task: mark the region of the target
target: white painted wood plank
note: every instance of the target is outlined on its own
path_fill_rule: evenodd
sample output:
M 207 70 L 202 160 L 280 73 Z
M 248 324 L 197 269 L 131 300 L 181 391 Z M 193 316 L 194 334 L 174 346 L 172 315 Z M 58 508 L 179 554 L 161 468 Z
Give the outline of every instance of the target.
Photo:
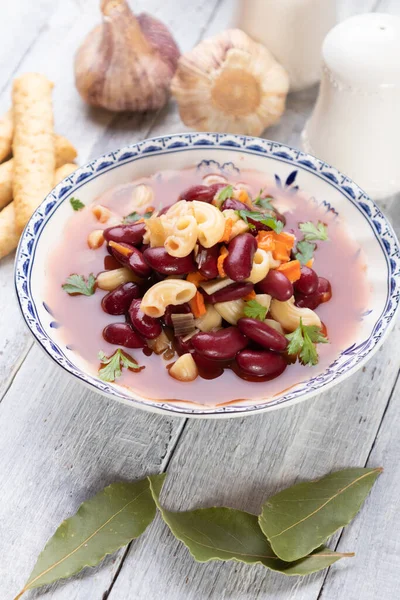
M 345 547 L 356 553 L 352 568 L 344 569 L 340 565 L 337 571 L 330 569 L 319 600 L 330 600 L 334 598 L 346 598 L 346 600 L 398 600 L 400 588 L 400 528 L 399 509 L 400 487 L 400 412 L 399 408 L 400 394 L 400 385 L 398 381 L 367 466 L 384 466 L 384 472 L 377 481 L 361 512 L 350 526 L 345 529 L 340 540 L 339 550 Z
M 374 438 L 400 366 L 400 356 L 394 356 L 393 350 L 400 341 L 399 326 L 381 351 L 357 374 L 317 399 L 266 415 L 222 422 L 189 420 L 168 468 L 169 475 L 163 500 L 167 507 L 173 509 L 188 509 L 201 506 L 226 505 L 258 513 L 263 499 L 299 480 L 315 478 L 335 469 L 364 465 Z M 289 578 L 269 572 L 258 566 L 251 567 L 226 563 L 196 564 L 182 544 L 174 540 L 160 519 L 152 525 L 150 533 L 131 549 L 110 595 L 110 600 L 132 597 L 138 600 L 145 600 L 150 594 L 153 600 L 211 600 L 228 599 L 312 600 L 317 598 L 324 574 L 318 574 L 302 579 Z M 351 590 L 345 585 L 342 595 L 327 595 L 326 600 L 348 598 Z M 343 572 L 352 572 L 356 559 L 343 561 Z M 352 551 L 354 544 L 345 543 L 341 549 Z M 361 559 L 358 572 L 362 577 L 365 562 Z M 365 537 L 369 535 L 368 522 L 364 522 Z M 380 535 L 376 529 L 375 540 Z
M 63 519 L 75 513 L 80 503 L 113 481 L 136 479 L 161 470 L 165 459 L 173 447 L 184 421 L 179 419 L 169 419 L 138 411 L 89 391 L 57 368 L 36 345 L 16 377 L 12 386 L 0 406 L 0 467 L 2 486 L 0 509 L 0 598 L 11 599 L 24 584 L 41 549 Z M 52 592 L 51 598 L 74 600 L 98 598 L 109 585 L 118 566 L 118 555 L 108 560 L 97 570 L 91 570 Z M 27 594 L 27 600 L 36 596 Z

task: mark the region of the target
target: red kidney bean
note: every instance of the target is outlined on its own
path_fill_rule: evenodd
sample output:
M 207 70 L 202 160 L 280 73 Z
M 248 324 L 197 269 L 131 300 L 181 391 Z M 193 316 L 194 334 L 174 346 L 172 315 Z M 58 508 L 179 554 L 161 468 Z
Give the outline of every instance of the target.
M 184 341 L 183 340 L 181 336 L 177 336 L 175 337 L 174 338 L 174 345 L 177 352 L 180 355 L 187 353 L 192 353 L 195 351 L 194 350 L 191 339 Z
M 207 301 L 212 304 L 219 302 L 224 302 L 232 300 L 236 300 L 242 298 L 252 292 L 254 285 L 250 282 L 239 282 L 237 283 L 233 283 L 221 289 L 214 293 L 207 296 Z
M 236 327 L 230 327 L 214 332 L 200 332 L 191 338 L 192 344 L 195 350 L 201 355 L 207 358 L 217 360 L 226 360 L 233 359 L 238 352 L 247 346 L 248 340 Z
M 289 279 L 282 272 L 275 270 L 270 270 L 265 278 L 256 285 L 256 292 L 270 295 L 274 298 L 280 301 L 287 301 L 293 294 L 293 286 Z
M 108 342 L 112 344 L 129 348 L 141 348 L 145 346 L 145 343 L 141 336 L 133 330 L 131 326 L 127 323 L 114 323 L 105 327 L 103 331 L 103 338 Z
M 143 258 L 151 268 L 160 273 L 166 275 L 176 275 L 187 274 L 196 271 L 196 266 L 193 259 L 193 252 L 187 256 L 179 258 L 180 257 L 174 257 L 169 254 L 164 247 L 147 248 L 143 254 Z
M 148 277 L 152 271 L 150 267 L 144 259 L 142 253 L 136 248 L 126 243 L 118 243 L 119 245 L 125 248 L 130 252 L 126 255 L 117 249 L 111 246 L 111 252 L 114 257 L 123 265 L 129 268 L 139 277 Z
M 145 230 L 145 222 L 138 223 L 124 224 L 107 228 L 103 231 L 104 238 L 108 241 L 113 241 L 118 243 L 122 242 L 130 244 L 135 246 L 142 243 Z
M 149 339 L 153 339 L 157 337 L 161 334 L 162 328 L 159 319 L 154 318 L 147 315 L 140 309 L 141 301 L 139 298 L 132 301 L 129 310 L 129 315 L 132 325 L 136 331 L 144 337 Z
M 296 293 L 295 299 L 295 303 L 297 307 L 304 308 L 309 308 L 314 311 L 320 304 L 326 302 L 330 300 L 332 296 L 331 286 L 329 281 L 327 279 L 320 277 L 318 280 L 318 286 L 317 291 L 309 295 L 305 295 Z
M 213 247 L 209 248 L 204 248 L 199 244 L 199 251 L 196 257 L 196 262 L 198 266 L 198 269 L 201 275 L 209 279 L 214 279 L 218 277 L 218 269 L 217 262 L 219 255 L 220 250 L 218 245 L 214 245 Z
M 104 257 L 104 269 L 107 270 L 113 270 L 119 268 L 121 266 L 119 262 L 112 255 L 108 254 Z
M 193 186 L 181 193 L 178 200 L 182 200 L 191 201 L 195 200 L 204 202 L 211 203 L 214 197 L 218 190 L 228 185 L 224 183 L 217 183 L 209 186 L 199 185 Z
M 308 295 L 312 294 L 316 292 L 318 288 L 318 276 L 314 270 L 306 266 L 302 266 L 300 279 L 297 280 L 294 284 L 294 289 L 298 292 L 304 295 Z
M 242 202 L 238 200 L 233 198 L 228 198 L 230 199 L 225 200 L 221 207 L 222 212 L 223 211 L 228 209 L 237 210 L 249 210 L 249 206 Z
M 164 323 L 169 327 L 173 327 L 172 314 L 187 314 L 191 312 L 190 304 L 185 303 L 180 305 L 170 305 L 166 307 L 165 312 L 163 316 Z
M 246 317 L 238 320 L 237 326 L 242 333 L 255 342 L 264 348 L 278 352 L 284 352 L 287 346 L 287 341 L 284 335 L 283 335 L 262 321 L 252 318 L 246 318 Z
M 251 272 L 254 254 L 257 249 L 257 243 L 254 237 L 248 233 L 244 233 L 234 237 L 228 246 L 228 251 L 229 253 L 224 262 L 224 270 L 229 278 L 235 281 L 241 281 L 249 277 Z
M 199 374 L 202 378 L 207 379 L 214 379 L 218 377 L 223 374 L 224 370 L 223 364 L 224 365 L 226 364 L 222 361 L 218 361 L 212 360 L 203 356 L 196 352 L 193 352 L 192 355 L 195 362 L 199 370 Z
M 287 364 L 283 356 L 269 351 L 261 351 L 246 349 L 239 352 L 236 357 L 236 363 L 244 374 L 251 376 L 275 378 L 282 374 L 285 369 Z
M 222 211 L 228 209 L 239 210 L 243 210 L 250 211 L 249 206 L 242 202 L 238 200 L 232 198 L 226 200 L 223 204 L 221 208 Z M 285 226 L 286 220 L 284 216 L 278 212 L 274 210 L 275 211 L 260 211 L 261 214 L 265 213 L 265 218 L 272 217 L 279 221 L 281 221 Z M 248 218 L 248 222 L 252 224 L 256 228 L 251 231 L 255 234 L 261 230 L 272 230 L 269 226 L 263 224 L 249 217 Z
M 102 298 L 101 305 L 104 311 L 109 314 L 116 315 L 121 315 L 127 312 L 133 299 L 141 298 L 141 291 L 139 286 L 135 283 L 131 282 L 126 282 L 128 283 L 122 284 L 112 291 L 108 293 Z

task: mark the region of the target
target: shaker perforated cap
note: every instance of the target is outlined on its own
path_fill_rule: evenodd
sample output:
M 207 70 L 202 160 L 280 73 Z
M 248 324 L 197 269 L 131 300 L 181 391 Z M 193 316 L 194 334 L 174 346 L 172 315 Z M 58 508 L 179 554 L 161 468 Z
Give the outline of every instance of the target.
M 367 13 L 352 17 L 334 27 L 325 38 L 322 50 L 323 58 L 327 67 L 338 82 L 356 89 L 372 89 L 378 86 L 387 87 L 400 87 L 400 17 L 382 13 Z

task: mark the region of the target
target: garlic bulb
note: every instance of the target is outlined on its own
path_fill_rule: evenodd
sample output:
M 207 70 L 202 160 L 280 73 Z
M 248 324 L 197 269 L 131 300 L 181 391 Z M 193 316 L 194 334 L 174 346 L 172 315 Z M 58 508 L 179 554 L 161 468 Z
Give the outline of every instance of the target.
M 253 41 L 243 32 L 237 29 L 225 31 L 210 39 L 203 42 L 179 59 L 178 68 L 171 84 L 171 90 L 178 103 L 181 117 L 185 124 L 200 131 L 211 131 L 258 135 L 267 127 L 277 122 L 284 111 L 289 84 L 289 79 L 285 70 L 265 47 Z
M 103 23 L 92 31 L 78 50 L 75 59 L 75 74 L 76 86 L 83 99 L 90 105 L 102 107 L 112 111 L 141 111 L 158 109 L 165 105 L 168 99 L 170 82 L 175 71 L 180 52 L 168 29 L 158 20 L 147 14 L 142 14 L 136 17 L 131 11 L 126 0 L 101 0 L 101 10 L 104 16 Z

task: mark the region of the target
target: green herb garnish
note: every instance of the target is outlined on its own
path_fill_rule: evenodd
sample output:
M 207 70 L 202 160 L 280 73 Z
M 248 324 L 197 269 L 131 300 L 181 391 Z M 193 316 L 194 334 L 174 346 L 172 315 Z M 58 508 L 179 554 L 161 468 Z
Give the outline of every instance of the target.
M 79 199 L 72 197 L 70 199 L 70 203 L 74 211 L 78 211 L 84 208 L 85 206 Z
M 112 382 L 122 375 L 122 367 L 135 370 L 139 370 L 140 369 L 139 365 L 135 362 L 120 349 L 117 349 L 114 354 L 109 357 L 106 356 L 104 352 L 100 351 L 98 354 L 98 358 L 103 366 L 98 371 L 100 379 L 104 381 Z
M 257 300 L 250 300 L 246 302 L 244 309 L 244 315 L 247 317 L 257 319 L 263 321 L 266 317 L 268 310 L 265 306 L 261 305 Z
M 220 208 L 223 202 L 228 199 L 232 197 L 234 192 L 233 187 L 232 185 L 227 185 L 219 191 L 217 195 L 214 200 L 214 204 L 219 208 Z
M 321 222 L 319 220 L 316 226 L 313 222 L 309 222 L 301 223 L 299 226 L 300 231 L 304 234 L 304 239 L 307 241 L 318 241 L 316 240 L 325 241 L 329 240 L 327 233 L 327 226 Z
M 139 212 L 134 211 L 128 215 L 123 218 L 123 224 L 127 224 L 136 222 L 142 218 L 147 219 L 151 217 L 153 213 L 152 211 L 149 211 L 143 214 L 137 213 Z
M 90 274 L 86 281 L 84 276 L 76 274 L 72 274 L 66 279 L 66 283 L 61 286 L 67 293 L 71 295 L 78 294 L 89 296 L 93 295 L 95 291 L 95 278 L 93 274 Z
M 282 222 L 278 220 L 274 217 L 266 217 L 264 213 L 253 211 L 246 210 L 242 210 L 236 211 L 240 218 L 248 225 L 251 230 L 255 228 L 254 224 L 248 222 L 249 218 L 260 223 L 265 225 L 269 227 L 273 230 L 278 234 L 282 232 L 284 226 Z
M 253 200 L 253 204 L 265 210 L 269 210 L 273 211 L 275 210 L 271 202 L 274 198 L 271 196 L 262 197 L 263 189 L 261 189 L 257 197 Z
M 319 359 L 315 344 L 320 343 L 329 343 L 329 341 L 318 326 L 308 326 L 304 325 L 300 317 L 300 323 L 296 330 L 285 336 L 290 342 L 287 349 L 288 354 L 293 355 L 298 355 L 300 362 L 304 365 L 313 366 L 317 364 Z
M 295 254 L 295 258 L 300 261 L 301 264 L 304 265 L 313 257 L 313 254 L 316 247 L 315 245 L 305 240 L 303 240 L 297 243 L 297 253 Z

